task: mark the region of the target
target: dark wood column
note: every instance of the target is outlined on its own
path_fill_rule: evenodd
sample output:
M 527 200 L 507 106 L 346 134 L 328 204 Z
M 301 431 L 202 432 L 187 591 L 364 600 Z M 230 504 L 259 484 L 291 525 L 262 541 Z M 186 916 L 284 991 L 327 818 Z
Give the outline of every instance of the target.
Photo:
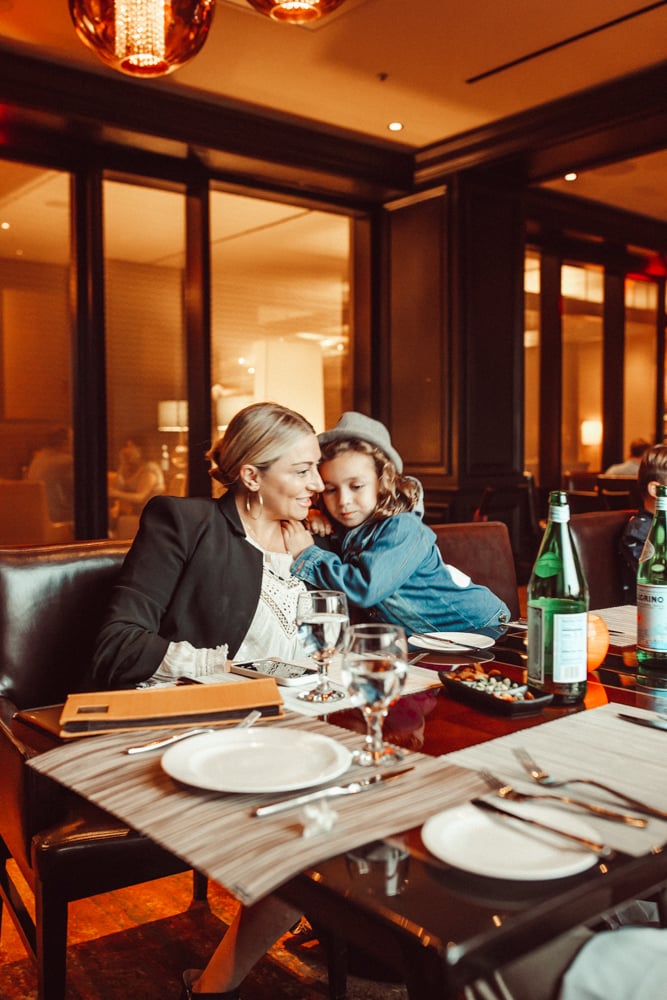
M 516 484 L 523 476 L 523 204 L 521 195 L 506 183 L 458 176 L 451 185 L 451 213 L 450 248 L 452 300 L 452 334 L 457 365 L 455 376 L 458 387 L 459 432 L 456 440 L 458 492 L 454 508 L 457 519 L 468 519 L 486 486 L 507 487 Z

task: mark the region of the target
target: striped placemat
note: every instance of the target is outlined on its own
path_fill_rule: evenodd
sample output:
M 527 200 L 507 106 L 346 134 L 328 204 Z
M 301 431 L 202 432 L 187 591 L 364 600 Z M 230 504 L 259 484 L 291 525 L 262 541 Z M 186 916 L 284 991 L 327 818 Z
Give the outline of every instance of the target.
M 208 792 L 186 787 L 171 779 L 161 768 L 159 753 L 128 756 L 124 748 L 154 736 L 154 731 L 139 731 L 129 734 L 104 735 L 72 742 L 32 759 L 28 764 L 120 818 L 234 893 L 243 902 L 252 903 L 302 871 L 323 860 L 364 844 L 422 824 L 430 815 L 467 800 L 484 790 L 480 777 L 446 760 L 410 752 L 403 766 L 413 765 L 413 772 L 395 781 L 384 783 L 360 794 L 328 800 L 338 816 L 330 832 L 303 837 L 303 819 L 297 810 L 261 819 L 251 816 L 252 806 L 279 797 Z M 290 715 L 269 725 L 325 734 L 353 749 L 360 745 L 361 736 L 315 719 Z M 368 768 L 357 768 L 345 774 L 344 782 L 360 772 L 366 775 Z
M 586 784 L 569 784 L 563 788 L 542 788 L 532 781 L 512 752 L 513 747 L 525 747 L 542 769 L 557 778 L 565 779 L 574 777 L 594 779 L 667 812 L 667 733 L 634 725 L 618 718 L 619 711 L 650 718 L 655 713 L 615 704 L 608 704 L 595 709 L 577 712 L 544 724 L 445 755 L 441 759 L 475 770 L 485 768 L 523 792 L 561 794 L 608 806 L 616 811 L 633 813 L 622 800 Z M 646 829 L 638 829 L 574 809 L 575 814 L 584 817 L 610 847 L 636 857 L 662 847 L 667 841 L 667 822 L 650 816 Z M 521 804 L 508 802 L 506 806 L 521 811 Z

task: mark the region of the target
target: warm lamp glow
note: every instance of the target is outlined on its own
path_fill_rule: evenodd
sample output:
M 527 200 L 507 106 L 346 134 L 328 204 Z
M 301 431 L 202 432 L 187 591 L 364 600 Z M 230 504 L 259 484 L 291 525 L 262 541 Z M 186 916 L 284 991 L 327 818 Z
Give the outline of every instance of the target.
M 178 68 L 198 53 L 206 40 L 214 12 L 215 0 L 69 0 L 70 13 L 78 36 L 104 63 L 128 75 L 144 77 L 156 77 L 165 75 Z
M 247 2 L 259 12 L 268 16 L 275 20 L 286 23 L 299 24 L 310 22 L 322 17 L 338 8 L 346 0 L 247 0 Z
M 601 444 L 603 427 L 601 420 L 584 420 L 581 424 L 581 444 L 587 446 L 597 446 Z
M 187 400 L 164 400 L 158 402 L 158 430 L 161 432 L 182 432 L 188 430 L 188 405 Z

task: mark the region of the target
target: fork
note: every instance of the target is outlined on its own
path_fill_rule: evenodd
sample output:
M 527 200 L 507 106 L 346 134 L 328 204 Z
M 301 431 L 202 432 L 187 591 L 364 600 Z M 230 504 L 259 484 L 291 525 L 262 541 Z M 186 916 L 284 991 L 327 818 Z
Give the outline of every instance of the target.
M 586 784 L 597 788 L 625 801 L 629 806 L 638 811 L 667 821 L 667 812 L 654 807 L 632 797 L 627 794 L 594 779 L 582 778 L 556 779 L 547 772 L 541 769 L 524 747 L 511 748 L 515 756 L 534 781 L 543 786 L 556 788 L 575 783 Z
M 501 798 L 519 802 L 534 800 L 549 800 L 561 802 L 582 808 L 608 819 L 626 823 L 632 826 L 642 828 L 646 827 L 647 821 L 643 819 L 607 809 L 601 806 L 563 795 L 522 793 L 497 777 L 484 768 L 479 772 L 491 790 L 495 791 Z

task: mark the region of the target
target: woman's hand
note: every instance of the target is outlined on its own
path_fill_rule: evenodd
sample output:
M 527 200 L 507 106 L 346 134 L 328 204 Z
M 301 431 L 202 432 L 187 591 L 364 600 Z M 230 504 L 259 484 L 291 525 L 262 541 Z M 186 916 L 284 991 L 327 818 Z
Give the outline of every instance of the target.
M 313 538 L 311 532 L 299 521 L 282 521 L 281 526 L 285 547 L 294 559 L 313 544 Z

